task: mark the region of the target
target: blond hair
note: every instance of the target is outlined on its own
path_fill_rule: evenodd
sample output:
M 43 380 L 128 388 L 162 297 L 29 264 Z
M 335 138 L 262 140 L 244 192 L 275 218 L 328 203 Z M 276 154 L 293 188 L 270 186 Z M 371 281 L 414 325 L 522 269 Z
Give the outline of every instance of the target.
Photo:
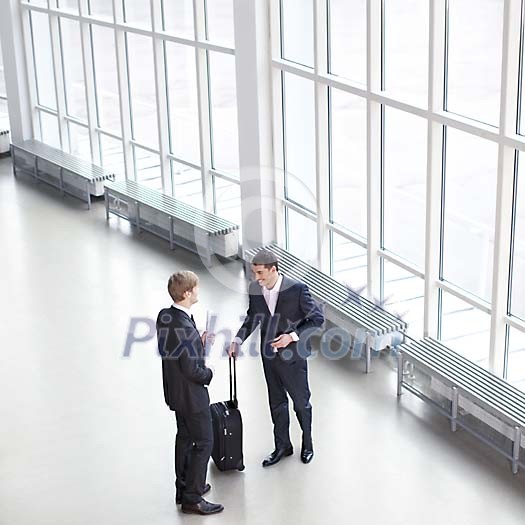
M 172 274 L 168 281 L 168 291 L 174 302 L 179 302 L 183 300 L 185 292 L 193 290 L 194 287 L 198 285 L 199 280 L 197 275 L 191 271 L 180 271 Z

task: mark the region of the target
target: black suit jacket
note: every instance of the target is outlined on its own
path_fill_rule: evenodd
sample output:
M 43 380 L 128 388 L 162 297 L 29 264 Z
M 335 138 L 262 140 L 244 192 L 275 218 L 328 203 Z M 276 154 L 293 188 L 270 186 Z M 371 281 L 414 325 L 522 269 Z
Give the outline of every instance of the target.
M 246 317 L 237 335 L 243 342 L 260 323 L 261 331 L 261 352 L 263 357 L 271 358 L 276 356 L 270 344 L 275 338 L 285 333 L 297 332 L 300 341 L 292 343 L 284 349 L 280 349 L 277 355 L 286 361 L 292 362 L 298 359 L 305 359 L 311 354 L 310 334 L 315 330 L 323 325 L 324 321 L 323 313 L 312 297 L 306 284 L 287 277 L 283 276 L 274 315 L 271 315 L 263 295 L 262 287 L 255 281 L 251 282 L 249 288 L 249 304 Z
M 213 374 L 211 370 L 205 366 L 204 349 L 200 336 L 193 321 L 185 312 L 172 306 L 159 312 L 156 325 L 159 352 L 162 358 L 162 367 L 164 394 L 165 400 L 170 409 L 186 413 L 196 413 L 209 408 L 209 396 L 206 386 L 210 383 Z

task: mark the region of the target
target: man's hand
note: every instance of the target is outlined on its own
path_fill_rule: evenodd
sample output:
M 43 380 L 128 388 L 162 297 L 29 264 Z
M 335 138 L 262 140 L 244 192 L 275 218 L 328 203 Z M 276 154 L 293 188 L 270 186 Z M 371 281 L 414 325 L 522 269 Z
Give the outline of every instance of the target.
M 240 347 L 238 343 L 234 342 L 231 342 L 228 352 L 229 357 L 234 357 L 238 356 Z
M 285 348 L 294 340 L 290 334 L 282 334 L 274 340 L 271 344 L 272 347 L 276 349 Z

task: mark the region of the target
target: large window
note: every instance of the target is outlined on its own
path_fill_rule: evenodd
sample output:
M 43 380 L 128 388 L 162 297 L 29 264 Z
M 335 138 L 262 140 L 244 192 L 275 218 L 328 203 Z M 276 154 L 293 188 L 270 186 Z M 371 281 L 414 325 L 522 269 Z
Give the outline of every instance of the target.
M 111 169 L 121 176 L 136 180 L 159 191 L 171 192 L 187 202 L 227 216 L 240 218 L 239 166 L 233 0 L 85 0 L 57 0 L 57 3 L 38 0 L 22 4 L 22 9 L 29 12 L 27 27 L 31 47 L 27 50 L 34 95 L 36 138 Z M 235 201 L 231 207 L 227 200 Z
M 293 252 L 406 320 L 412 337 L 432 336 L 485 367 L 505 361 L 505 367 L 494 371 L 525 389 L 524 355 L 525 319 L 525 172 L 525 143 L 513 130 L 524 135 L 525 49 L 523 16 L 510 16 L 507 21 L 509 31 L 503 35 L 504 7 L 514 8 L 502 0 L 417 0 L 369 2 L 362 0 L 328 0 L 324 2 L 283 0 L 272 4 L 274 40 L 273 55 L 274 96 L 282 106 L 274 113 L 277 165 L 285 169 L 285 187 L 282 206 L 285 228 L 281 241 Z M 513 202 L 508 184 L 516 179 L 511 159 L 517 149 L 519 163 Z M 510 124 L 500 131 L 500 101 L 506 102 Z M 501 249 L 494 264 L 496 245 Z

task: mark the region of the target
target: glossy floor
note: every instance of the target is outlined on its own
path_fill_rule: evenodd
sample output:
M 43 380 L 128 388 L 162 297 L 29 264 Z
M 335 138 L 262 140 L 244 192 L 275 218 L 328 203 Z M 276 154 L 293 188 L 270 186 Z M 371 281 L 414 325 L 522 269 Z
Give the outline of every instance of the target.
M 227 362 L 221 356 L 221 340 L 237 327 L 246 305 L 241 264 L 234 262 L 208 273 L 195 256 L 181 250 L 170 253 L 166 243 L 145 234 L 135 234 L 126 222 L 113 218 L 106 222 L 102 202 L 96 202 L 90 212 L 82 202 L 27 179 L 14 180 L 9 159 L 0 160 L 0 257 L 2 329 L 0 333 L 0 524 L 5 525 L 117 525 L 166 525 L 185 521 L 195 523 L 203 518 L 182 515 L 173 502 L 173 442 L 176 423 L 163 402 L 160 367 L 153 339 L 147 339 L 159 308 L 170 303 L 165 287 L 169 273 L 178 268 L 193 268 L 201 277 L 200 323 L 204 323 L 206 309 L 218 313 L 216 330 L 224 330 L 210 356 L 216 372 L 210 390 L 213 401 L 227 398 Z M 208 499 L 225 504 L 225 512 L 208 520 L 217 524 L 298 524 L 347 523 L 388 524 L 523 524 L 525 512 L 525 473 L 512 477 L 508 463 L 462 431 L 452 435 L 445 420 L 415 398 L 405 394 L 399 403 L 395 395 L 395 375 L 386 357 L 373 362 L 373 374 L 364 375 L 362 361 L 311 359 L 310 372 L 314 411 L 315 461 L 303 466 L 297 453 L 301 437 L 295 419 L 291 427 L 296 453 L 270 469 L 263 469 L 259 462 L 272 448 L 272 432 L 260 360 L 255 356 L 239 360 L 239 398 L 244 419 L 246 471 L 221 474 L 210 464 L 208 481 L 214 486 Z M 129 357 L 124 357 L 131 319 L 133 335 L 147 340 L 132 346 Z

